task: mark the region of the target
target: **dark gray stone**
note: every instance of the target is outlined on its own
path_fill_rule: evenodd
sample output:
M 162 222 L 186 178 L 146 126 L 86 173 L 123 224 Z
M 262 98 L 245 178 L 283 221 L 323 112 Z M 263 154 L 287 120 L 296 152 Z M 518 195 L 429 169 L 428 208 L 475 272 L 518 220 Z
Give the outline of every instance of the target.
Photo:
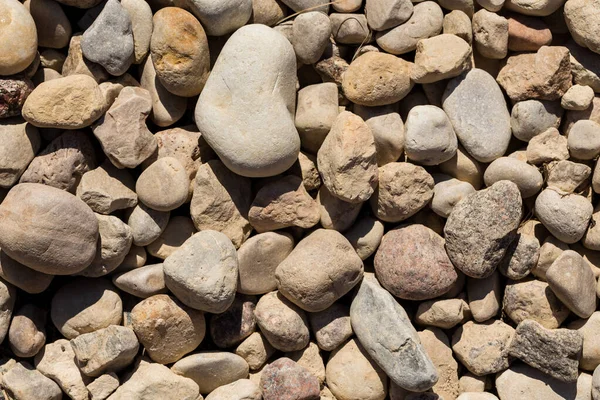
M 253 296 L 238 294 L 233 303 L 226 311 L 220 314 L 213 315 L 210 320 L 210 332 L 214 343 L 221 348 L 226 348 L 234 346 L 240 343 L 256 330 L 256 318 L 254 315 L 254 310 L 256 306 L 257 298 Z

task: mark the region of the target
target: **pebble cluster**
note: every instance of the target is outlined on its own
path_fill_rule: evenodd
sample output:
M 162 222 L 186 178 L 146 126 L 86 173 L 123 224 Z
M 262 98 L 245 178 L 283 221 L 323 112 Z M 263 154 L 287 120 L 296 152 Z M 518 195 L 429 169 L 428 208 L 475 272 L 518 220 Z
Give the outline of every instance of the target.
M 0 386 L 2 399 L 17 400 L 600 400 L 600 283 L 600 162 L 600 24 L 600 0 L 59 0 L 0 0 Z

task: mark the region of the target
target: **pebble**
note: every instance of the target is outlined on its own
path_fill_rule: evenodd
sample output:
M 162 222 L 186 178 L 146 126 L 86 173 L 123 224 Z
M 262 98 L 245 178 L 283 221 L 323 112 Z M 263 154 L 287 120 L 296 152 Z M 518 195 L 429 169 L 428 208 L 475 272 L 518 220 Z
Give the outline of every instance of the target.
M 417 163 L 424 165 L 438 165 L 452 158 L 456 154 L 458 143 L 457 138 L 451 123 L 447 115 L 442 109 L 432 105 L 414 106 L 409 113 L 406 120 L 405 141 L 405 152 L 409 159 Z
M 75 354 L 69 342 L 64 339 L 60 339 L 52 343 L 46 345 L 34 359 L 36 369 L 44 375 L 57 383 L 60 387 L 71 399 L 78 400 L 87 400 L 89 395 L 84 380 L 86 379 L 81 373 L 75 362 Z
M 446 162 L 440 164 L 440 170 L 444 173 L 449 175 L 459 180 L 470 183 L 477 190 L 483 186 L 483 179 L 484 169 L 483 165 L 469 154 L 459 143 L 457 150 L 456 155 Z
M 19 2 L 15 2 L 11 0 L 3 0 L 0 4 L 0 13 L 6 17 L 3 21 L 0 37 L 2 44 L 0 47 L 0 75 L 12 75 L 23 71 L 32 63 L 37 53 L 38 39 L 35 21 L 25 6 Z M 19 40 L 9 40 L 12 38 L 19 38 Z
M 303 228 L 310 228 L 316 225 L 320 220 L 320 212 L 318 203 L 309 195 L 302 183 L 302 179 L 296 176 L 288 175 L 276 179 L 261 188 L 253 201 L 248 214 L 248 218 L 253 228 L 259 233 L 295 226 Z
M 22 108 L 27 98 L 34 89 L 36 84 L 26 77 L 18 74 L 17 76 L 7 77 L 0 76 L 0 100 L 2 100 L 0 107 L 0 119 L 20 116 Z
M 504 17 L 488 10 L 483 9 L 476 12 L 473 16 L 473 39 L 476 51 L 484 57 L 491 59 L 502 59 L 507 56 L 509 39 L 509 25 L 508 20 Z
M 332 82 L 325 82 L 304 87 L 298 91 L 297 107 L 295 117 L 295 125 L 298 131 L 303 148 L 312 153 L 317 153 L 322 144 L 333 125 L 339 113 L 338 86 Z
M 535 203 L 535 214 L 548 230 L 553 235 L 558 239 L 568 244 L 574 243 L 580 240 L 585 233 L 590 219 L 593 212 L 593 205 L 584 197 L 577 194 L 572 194 L 564 195 L 552 189 L 544 189 L 538 196 Z
M 443 14 L 442 10 L 438 4 L 432 1 L 425 1 L 414 5 L 412 14 L 408 20 L 402 24 L 393 28 L 377 33 L 376 40 L 378 45 L 385 51 L 391 54 L 404 54 L 415 50 L 420 39 L 424 39 L 438 35 L 442 31 L 443 19 Z
M 553 262 L 546 272 L 546 279 L 550 287 L 563 304 L 564 304 L 574 313 L 582 318 L 589 318 L 596 309 L 595 282 L 593 273 L 584 259 L 578 253 L 571 250 L 566 250 Z
M 400 222 L 413 216 L 427 205 L 433 197 L 434 180 L 424 168 L 407 162 L 396 162 L 389 163 L 379 168 L 379 186 L 370 199 L 371 208 L 376 217 L 381 220 L 387 222 Z
M 188 378 L 180 376 L 174 373 L 168 368 L 163 365 L 142 361 L 134 370 L 129 379 L 120 386 L 107 400 L 157 400 L 171 397 L 183 400 L 194 400 L 199 399 L 199 387 L 194 381 Z
M 54 1 L 46 0 L 28 0 L 22 4 L 28 9 L 36 25 L 38 45 L 43 47 L 59 49 L 66 47 L 69 43 L 70 38 L 72 34 L 72 30 L 71 25 L 60 4 Z
M 371 33 L 369 30 L 367 19 L 364 14 L 331 13 L 329 17 L 331 24 L 331 28 L 334 39 L 336 43 L 352 45 L 359 45 L 371 40 Z
M 400 227 L 386 233 L 383 238 L 375 256 L 374 263 L 376 274 L 383 287 L 395 296 L 402 299 L 415 300 L 425 300 L 437 297 L 447 292 L 457 279 L 457 274 L 444 248 L 444 240 L 437 233 L 423 225 L 415 224 Z
M 154 153 L 157 148 L 157 143 L 155 138 L 149 130 L 145 122 L 152 106 L 152 98 L 147 90 L 136 87 L 126 87 L 121 91 L 113 104 L 93 128 L 94 133 L 109 160 L 118 168 L 135 168 Z
M 110 77 L 107 71 L 100 65 L 87 60 L 83 55 L 81 48 L 82 33 L 77 33 L 72 36 L 69 44 L 68 53 L 63 65 L 62 72 L 63 76 L 78 75 L 86 75 L 93 78 L 98 83 L 107 81 Z
M 341 303 L 335 303 L 328 308 L 319 312 L 309 314 L 311 328 L 317 342 L 318 347 L 325 351 L 332 351 L 340 347 L 345 341 L 351 337 L 353 333 L 350 321 L 349 308 Z
M 253 229 L 248 220 L 248 214 L 252 200 L 251 185 L 250 179 L 235 174 L 225 167 L 223 163 L 217 160 L 211 160 L 199 167 L 195 178 L 193 194 L 190 211 L 194 224 L 198 230 L 214 230 L 225 234 L 237 248 L 248 238 Z
M 395 301 L 391 294 L 381 287 L 374 277 L 370 276 L 363 280 L 351 305 L 350 314 L 352 327 L 359 341 L 369 355 L 394 383 L 407 390 L 424 391 L 432 387 L 438 380 L 438 374 L 431 360 L 421 345 L 417 334 L 402 306 Z
M 467 322 L 456 330 L 452 338 L 452 348 L 459 361 L 472 373 L 479 376 L 495 373 L 502 371 L 509 367 L 510 362 L 509 357 L 509 348 L 515 334 L 515 329 L 499 320 L 491 320 L 483 323 L 476 323 L 472 321 Z
M 446 250 L 454 266 L 470 277 L 481 279 L 490 275 L 504 256 L 508 247 L 516 237 L 516 231 L 521 218 L 521 197 L 517 185 L 508 181 L 499 181 L 487 189 L 472 194 L 460 201 L 453 209 L 444 228 L 444 234 L 446 241 Z
M 62 399 L 62 392 L 59 386 L 52 380 L 46 377 L 30 365 L 24 362 L 19 362 L 2 376 L 2 387 L 9 393 L 18 395 L 17 400 L 31 400 L 58 400 Z
M 171 367 L 171 371 L 177 374 L 191 379 L 198 384 L 201 394 L 207 394 L 219 387 L 248 377 L 249 368 L 245 360 L 238 355 L 226 352 L 211 351 L 192 354 L 185 357 L 178 361 Z
M 471 23 L 471 19 L 469 17 L 465 12 L 458 10 L 454 10 L 444 16 L 443 23 L 443 34 L 452 34 L 457 36 L 461 38 L 469 44 L 472 44 L 473 35 Z
M 305 368 L 288 358 L 282 357 L 267 366 L 263 371 L 261 376 L 260 383 L 264 400 L 316 400 L 320 398 L 320 389 L 318 379 Z
M 523 161 L 510 157 L 500 157 L 489 164 L 484 173 L 484 181 L 487 186 L 492 186 L 493 184 L 502 180 L 507 180 L 516 184 L 520 191 L 523 198 L 528 198 L 533 196 L 541 190 L 544 182 L 543 176 L 535 166 L 530 165 Z
M 500 400 L 515 400 L 538 399 L 558 400 L 568 398 L 575 398 L 576 392 L 576 385 L 572 383 L 565 383 L 553 378 L 542 372 L 525 364 L 519 363 L 515 363 L 513 366 L 497 375 L 495 381 L 498 394 Z
M 115 372 L 120 370 L 131 363 L 136 355 L 139 347 L 138 341 L 133 330 L 126 327 L 112 325 L 106 328 L 98 330 L 94 332 L 83 334 L 74 339 L 70 342 L 74 352 L 76 362 L 82 373 L 88 376 L 94 377 L 98 377 L 108 372 Z
M 225 235 L 215 231 L 207 230 L 195 234 L 165 260 L 164 265 L 165 284 L 173 294 L 186 305 L 195 309 L 215 313 L 220 313 L 226 310 L 233 302 L 236 290 L 238 265 L 235 248 Z M 193 279 L 198 276 L 202 276 L 202 279 Z
M 217 4 L 208 0 L 194 0 L 189 2 L 189 6 L 194 14 L 200 21 L 210 36 L 222 36 L 232 32 L 245 25 L 252 15 L 253 7 L 251 0 L 227 0 Z
M 354 248 L 360 258 L 364 260 L 374 254 L 380 243 L 384 233 L 384 227 L 382 223 L 373 217 L 365 216 L 358 219 L 351 228 L 343 234 Z
M 514 104 L 511 113 L 511 126 L 513 135 L 520 140 L 528 142 L 534 137 L 544 132 L 550 128 L 557 128 L 560 124 L 563 111 L 556 101 L 548 101 L 531 99 L 518 102 Z
M 502 92 L 491 75 L 482 70 L 475 68 L 458 77 L 451 79 L 444 93 L 442 100 L 443 108 L 451 122 L 459 140 L 469 154 L 479 162 L 490 162 L 502 156 L 506 151 L 511 137 L 510 118 Z
M 262 395 L 259 386 L 254 382 L 248 379 L 241 379 L 226 385 L 221 386 L 210 393 L 206 398 L 206 400 L 262 400 Z
M 202 25 L 191 13 L 180 8 L 168 7 L 157 12 L 153 18 L 153 30 L 150 45 L 150 52 L 157 77 L 165 89 L 178 96 L 189 97 L 197 95 L 201 92 L 208 78 L 209 62 L 209 50 L 207 38 Z M 192 5 L 200 4 L 200 0 L 190 1 Z
M 67 192 L 49 186 L 33 183 L 24 183 L 15 186 L 8 194 L 0 207 L 0 245 L 3 251 L 12 258 L 28 267 L 44 273 L 65 275 L 79 272 L 87 267 L 92 261 L 96 252 L 96 243 L 98 236 L 98 223 L 93 213 L 83 202 Z
M 318 11 L 310 11 L 301 14 L 294 20 L 292 30 L 292 44 L 298 60 L 304 64 L 314 64 L 320 59 L 328 44 L 332 31 L 331 23 L 326 14 Z
M 402 59 L 389 54 L 378 52 L 369 52 L 353 61 L 343 76 L 342 88 L 345 96 L 352 102 L 364 106 L 381 106 L 395 103 L 404 98 L 412 89 L 410 64 Z
M 539 280 L 532 279 L 520 281 L 509 281 L 506 286 L 503 301 L 503 311 L 513 322 L 517 324 L 527 319 L 533 320 L 539 323 L 546 328 L 551 329 L 558 328 L 569 315 L 569 310 L 557 297 L 547 283 Z
M 66 77 L 45 82 L 36 87 L 27 98 L 23 106 L 22 113 L 24 119 L 35 126 L 43 128 L 78 129 L 89 126 L 105 112 L 105 100 L 96 82 L 91 77 L 82 75 L 71 75 Z
M 598 23 L 595 19 L 590 17 L 597 9 L 597 4 L 593 2 L 589 2 L 578 0 L 573 0 L 565 3 L 564 12 L 564 16 L 568 29 L 576 43 L 583 47 L 587 47 L 592 51 L 596 53 L 600 53 L 600 43 L 595 35 L 599 29 Z
M 501 87 L 505 90 L 512 101 L 518 101 L 530 99 L 549 100 L 558 100 L 571 86 L 571 77 L 569 52 L 567 48 L 559 46 L 543 46 L 535 53 L 528 53 L 509 56 L 506 65 L 502 67 L 498 75 L 497 80 Z
M 122 262 L 129 251 L 132 243 L 132 237 L 131 230 L 128 225 L 115 216 L 108 216 L 96 214 L 98 220 L 99 230 L 99 239 L 95 257 L 91 264 L 79 274 L 89 277 L 97 277 L 106 275 L 116 269 Z
M 112 280 L 113 284 L 121 290 L 137 297 L 146 298 L 159 294 L 167 294 L 167 289 L 165 283 L 162 264 L 151 264 L 139 267 L 118 275 L 114 275 Z
M 561 105 L 564 109 L 569 110 L 584 110 L 588 108 L 592 103 L 594 96 L 594 91 L 591 87 L 587 86 L 578 85 L 574 85 L 565 92 L 561 99 Z
M 298 243 L 292 251 L 278 266 L 275 272 L 275 276 L 279 292 L 304 310 L 311 312 L 321 311 L 327 308 L 353 288 L 362 279 L 363 269 L 363 263 L 345 237 L 337 231 L 320 229 L 314 232 Z M 309 267 L 317 261 L 321 267 L 316 271 Z
M 389 163 L 397 161 L 404 152 L 405 138 L 405 128 L 402 120 L 394 104 L 390 105 L 377 107 L 368 107 L 357 105 L 354 106 L 354 113 L 363 119 L 370 128 L 374 138 L 377 157 L 378 166 L 382 166 Z
M 369 356 L 367 352 L 356 339 L 350 339 L 343 346 L 332 352 L 326 366 L 326 380 L 329 388 L 336 399 L 343 400 L 357 399 L 372 400 L 384 400 L 387 394 L 388 379 L 384 372 Z
M 303 310 L 288 300 L 278 292 L 270 292 L 260 298 L 255 309 L 255 314 L 258 325 L 262 333 L 268 341 L 275 349 L 286 352 L 300 350 L 304 348 L 308 345 L 310 335 L 307 316 Z
M 310 372 L 313 376 L 317 377 L 320 386 L 323 386 L 326 376 L 325 364 L 321 356 L 319 348 L 316 343 L 310 342 L 307 347 L 302 350 L 286 353 L 285 356 Z
M 93 144 L 88 136 L 79 131 L 66 131 L 53 140 L 40 152 L 33 158 L 26 169 L 21 176 L 19 181 L 22 183 L 41 183 L 74 193 L 83 175 L 96 167 L 96 158 Z
M 567 327 L 571 330 L 579 332 L 583 338 L 583 346 L 580 359 L 579 360 L 579 368 L 588 371 L 594 371 L 600 363 L 600 342 L 598 341 L 598 337 L 595 333 L 599 323 L 600 313 L 595 311 L 588 319 L 579 319 L 569 323 Z
M 434 187 L 434 195 L 431 204 L 431 209 L 438 215 L 445 218 L 448 218 L 456 204 L 461 200 L 476 191 L 470 183 L 446 176 L 441 177 L 437 175 L 436 179 L 437 181 Z
M 187 200 L 190 182 L 184 167 L 176 158 L 170 157 L 164 157 L 158 159 L 146 169 L 142 173 L 137 180 L 135 188 L 140 201 L 150 208 L 159 211 L 170 211 L 175 209 L 182 205 Z
M 572 125 L 567 140 L 570 155 L 575 158 L 581 160 L 590 160 L 596 158 L 600 152 L 600 124 L 590 120 L 579 120 Z
M 44 327 L 46 322 L 46 311 L 32 304 L 25 304 L 14 313 L 8 332 L 8 342 L 13 353 L 19 357 L 26 358 L 35 356 L 44 346 L 46 342 L 46 332 Z
M 145 349 L 149 357 L 157 363 L 166 364 L 175 362 L 198 347 L 204 338 L 207 329 L 203 312 L 189 308 L 172 297 L 165 294 L 159 294 L 140 301 L 131 311 L 131 321 L 132 327 L 140 343 Z
M 444 329 L 449 329 L 467 320 L 471 315 L 469 307 L 467 302 L 460 298 L 452 298 L 454 299 L 431 300 L 420 303 L 415 315 L 415 322 L 422 325 L 437 327 Z
M 260 369 L 266 362 L 276 351 L 259 331 L 251 333 L 235 350 L 235 353 L 245 359 L 248 364 L 251 371 Z
M 287 8 L 281 1 L 275 0 L 256 0 L 252 2 L 252 13 L 248 22 L 253 23 L 266 25 L 271 27 L 275 25 L 287 15 Z
M 324 184 L 318 191 L 317 200 L 320 212 L 320 220 L 321 226 L 327 229 L 332 229 L 343 232 L 349 229 L 354 223 L 360 212 L 363 203 L 350 203 L 332 195 Z
M 533 367 L 561 381 L 568 382 L 577 381 L 579 360 L 583 344 L 583 336 L 577 331 L 566 329 L 556 329 L 550 330 L 531 320 L 524 320 L 517 326 L 514 337 L 510 345 L 509 354 L 523 361 Z
M 4 143 L 0 151 L 0 187 L 9 188 L 15 184 L 26 170 L 28 166 L 34 158 L 41 146 L 41 139 L 38 129 L 31 125 L 19 119 L 16 118 L 5 120 L 0 124 L 0 139 Z
M 471 48 L 469 44 L 461 38 L 452 34 L 442 34 L 437 36 L 419 41 L 416 47 L 415 64 L 411 72 L 411 78 L 414 82 L 423 84 L 436 82 L 457 76 L 471 67 Z M 439 57 L 441 53 L 444 57 Z
M 265 26 L 259 25 L 251 25 L 239 29 L 232 36 L 220 54 L 196 106 L 195 116 L 196 124 L 206 140 L 227 167 L 239 175 L 253 177 L 261 177 L 277 175 L 287 169 L 296 161 L 300 146 L 300 140 L 294 126 L 292 112 L 295 100 L 296 64 L 292 44 L 280 34 Z M 273 90 L 277 96 L 267 94 L 263 89 L 266 83 L 273 86 Z M 245 56 L 246 61 L 243 66 L 236 61 Z M 224 113 L 223 100 L 229 105 Z M 228 97 L 223 99 L 223 93 L 229 93 Z M 247 51 L 258 48 L 262 51 Z M 244 134 L 235 134 L 243 130 Z

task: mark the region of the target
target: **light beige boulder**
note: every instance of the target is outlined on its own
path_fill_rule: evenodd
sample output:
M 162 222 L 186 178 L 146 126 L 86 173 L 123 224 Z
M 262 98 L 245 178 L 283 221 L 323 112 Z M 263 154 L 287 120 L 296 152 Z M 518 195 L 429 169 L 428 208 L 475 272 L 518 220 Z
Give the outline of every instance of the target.
M 177 208 L 186 202 L 188 195 L 190 182 L 184 167 L 179 160 L 173 157 L 164 157 L 158 159 L 145 170 L 142 173 L 137 179 L 135 189 L 140 201 L 150 208 L 160 211 L 170 211 Z
M 588 319 L 578 319 L 572 322 L 568 326 L 569 329 L 576 330 L 583 335 L 583 348 L 579 362 L 579 367 L 584 370 L 589 371 L 594 371 L 599 364 L 600 366 L 600 337 L 598 337 L 597 332 L 600 325 L 600 312 L 594 312 Z
M 76 193 L 93 211 L 103 214 L 109 214 L 117 210 L 135 207 L 138 201 L 138 197 L 134 190 L 134 186 L 135 182 L 128 170 L 121 170 L 117 168 L 109 162 L 107 160 L 97 168 L 87 172 L 82 177 Z
M 494 59 L 502 59 L 507 56 L 509 35 L 508 30 L 509 26 L 508 21 L 505 17 L 489 11 L 485 9 L 481 9 L 473 15 L 473 37 L 474 45 L 479 54 L 487 58 Z
M 371 40 L 371 34 L 365 14 L 361 14 L 355 13 L 351 14 L 345 13 L 333 13 L 329 15 L 331 24 L 333 37 L 336 43 L 350 45 L 360 45 Z
M 45 327 L 47 311 L 32 304 L 25 304 L 14 313 L 8 332 L 8 341 L 10 348 L 17 357 L 27 358 L 35 356 L 44 346 L 46 342 L 46 332 Z
M 254 332 L 241 343 L 238 346 L 235 350 L 235 353 L 245 359 L 248 364 L 251 371 L 259 370 L 276 351 L 260 332 Z
M 588 108 L 591 104 L 594 97 L 594 90 L 589 86 L 585 86 L 577 84 L 568 89 L 562 97 L 561 100 L 561 105 L 564 109 L 569 110 L 584 110 Z
M 413 6 L 411 2 L 404 0 L 397 0 L 375 1 L 370 0 L 366 1 L 365 10 L 369 27 L 374 30 L 380 31 L 395 27 L 403 23 L 409 19 L 413 12 Z
M 583 160 L 590 160 L 596 158 L 600 152 L 600 124 L 597 123 L 591 120 L 579 120 L 572 125 L 569 131 L 567 142 L 570 154 L 573 158 Z
M 109 373 L 101 376 L 97 378 L 86 386 L 90 396 L 91 396 L 92 400 L 105 400 L 118 388 L 120 384 L 119 379 L 117 375 L 113 373 Z
M 146 246 L 158 239 L 167 226 L 170 216 L 170 212 L 158 211 L 148 207 L 142 203 L 140 203 L 133 208 L 126 220 L 127 224 L 131 229 L 133 240 L 133 244 L 137 246 Z
M 376 219 L 370 216 L 365 216 L 358 219 L 349 230 L 348 230 L 343 234 L 354 248 L 361 259 L 364 260 L 375 253 L 382 239 L 384 231 L 384 227 L 382 223 Z
M 216 351 L 203 351 L 185 357 L 175 363 L 171 368 L 174 373 L 191 379 L 198 384 L 201 394 L 206 394 L 211 392 L 219 387 L 248 377 L 249 367 L 245 360 L 241 357 L 233 353 Z
M 5 15 L 0 41 L 2 44 L 0 47 L 0 75 L 11 75 L 24 71 L 33 61 L 37 54 L 38 38 L 36 26 L 34 19 L 23 4 L 7 0 L 3 0 L 0 4 L 0 14 Z M 16 38 L 20 40 L 13 40 Z
M 560 161 L 552 162 L 545 168 L 546 176 L 547 174 L 546 183 L 548 187 L 567 193 L 572 193 L 586 182 L 590 176 L 592 171 L 590 167 L 584 164 L 567 160 L 562 160 Z
M 523 363 L 515 363 L 514 365 L 496 376 L 495 381 L 496 387 L 500 400 L 527 400 L 532 399 L 559 400 L 567 398 L 575 398 L 576 392 L 576 383 L 568 383 L 562 382 L 538 370 Z
M 465 322 L 471 315 L 468 303 L 462 298 L 452 298 L 450 299 L 432 300 L 421 302 L 419 305 L 415 315 L 415 322 L 421 325 L 437 327 L 444 329 L 450 329 L 461 323 Z
M 456 134 L 448 117 L 445 112 L 441 108 L 431 105 L 413 107 L 407 116 L 405 128 L 405 153 L 410 160 L 422 165 L 438 165 L 454 157 L 457 151 L 458 141 Z
M 299 15 L 294 19 L 292 29 L 292 44 L 298 60 L 304 64 L 314 64 L 320 59 L 328 44 L 332 31 L 331 23 L 327 15 L 318 11 L 308 11 Z
M 62 392 L 59 386 L 51 379 L 46 377 L 41 373 L 26 362 L 20 362 L 16 364 L 2 376 L 2 386 L 4 390 L 9 393 L 15 393 L 19 395 L 18 399 L 31 400 L 62 400 Z
M 314 342 L 310 342 L 306 348 L 297 351 L 286 353 L 285 357 L 289 358 L 307 370 L 319 380 L 319 384 L 323 386 L 326 376 L 325 364 L 321 356 L 319 347 Z
M 377 155 L 377 160 L 378 166 L 382 166 L 388 163 L 397 161 L 404 151 L 405 139 L 405 131 L 403 122 L 395 104 L 391 105 L 376 107 L 367 107 L 358 105 L 354 105 L 353 112 L 364 120 L 371 130 L 374 138 Z
M 163 268 L 163 264 L 152 264 L 139 267 L 118 275 L 113 275 L 112 281 L 114 285 L 123 291 L 140 298 L 147 298 L 159 294 L 166 294 L 168 291 L 165 284 Z
M 473 317 L 476 322 L 483 322 L 488 320 L 497 315 L 501 308 L 502 284 L 500 279 L 500 275 L 498 271 L 494 271 L 490 276 L 482 279 L 476 279 L 468 277 L 466 286 L 469 303 L 469 308 Z
M 501 180 L 509 180 L 515 183 L 521 192 L 522 198 L 527 198 L 535 195 L 541 189 L 544 182 L 543 176 L 536 167 L 512 157 L 502 157 L 493 161 L 486 169 L 484 175 L 484 181 L 487 187 Z
M 441 163 L 439 167 L 442 172 L 455 178 L 461 181 L 468 182 L 478 191 L 483 185 L 483 177 L 485 169 L 481 163 L 474 158 L 459 144 L 455 156 L 443 163 Z
M 221 386 L 211 392 L 205 399 L 208 400 L 261 400 L 262 398 L 261 391 L 258 384 L 248 379 L 240 379 L 236 381 L 226 385 Z
M 473 43 L 472 42 L 473 36 L 471 20 L 468 15 L 464 12 L 460 10 L 453 10 L 453 11 L 445 15 L 443 21 L 443 34 L 452 34 L 457 36 L 461 38 L 469 44 Z
M 552 189 L 544 189 L 538 196 L 535 203 L 535 214 L 548 230 L 553 235 L 558 239 L 568 244 L 574 243 L 580 240 L 586 232 L 589 222 L 593 212 L 593 207 L 590 201 L 586 198 L 578 194 L 572 194 L 564 195 Z
M 22 111 L 23 118 L 35 126 L 44 128 L 77 129 L 89 126 L 99 118 L 106 110 L 106 104 L 102 92 L 94 79 L 84 75 L 73 75 L 45 82 L 36 87 L 24 103 Z
M 597 20 L 592 17 L 598 9 L 599 4 L 595 1 L 589 1 L 576 0 L 565 3 L 564 14 L 565 21 L 569 31 L 576 43 L 583 47 L 587 47 L 592 51 L 596 53 L 600 53 L 600 42 L 597 35 L 600 30 L 600 27 Z M 562 3 L 557 2 L 559 6 Z
M 128 12 L 131 19 L 134 44 L 134 64 L 141 64 L 148 54 L 150 47 L 150 43 L 153 29 L 152 10 L 147 2 L 140 0 L 125 0 L 120 3 L 127 12 Z
M 429 355 L 438 372 L 439 376 L 438 382 L 432 387 L 431 391 L 442 398 L 452 399 L 459 395 L 458 364 L 453 357 L 448 336 L 441 329 L 435 328 L 427 328 L 418 333 L 421 343 L 425 350 Z
M 469 44 L 457 35 L 447 34 L 443 34 L 428 39 L 424 39 L 418 42 L 416 47 L 415 64 L 411 71 L 411 79 L 417 83 L 431 83 L 454 77 L 459 75 L 471 66 L 471 48 Z
M 460 200 L 476 191 L 470 183 L 446 176 L 442 176 L 438 174 L 433 177 L 436 181 L 434 188 L 434 195 L 431 202 L 431 209 L 438 215 L 447 219 L 454 207 Z
M 35 365 L 37 370 L 47 377 L 55 381 L 66 394 L 70 398 L 74 400 L 87 400 L 89 397 L 85 382 L 87 380 L 80 371 L 75 361 L 75 354 L 69 342 L 64 339 L 59 339 L 52 343 L 46 345 L 35 358 Z
M 537 100 L 531 99 L 515 103 L 511 111 L 511 126 L 513 135 L 520 140 L 528 142 L 534 137 L 544 132 L 550 128 L 558 128 L 564 111 L 557 101 Z

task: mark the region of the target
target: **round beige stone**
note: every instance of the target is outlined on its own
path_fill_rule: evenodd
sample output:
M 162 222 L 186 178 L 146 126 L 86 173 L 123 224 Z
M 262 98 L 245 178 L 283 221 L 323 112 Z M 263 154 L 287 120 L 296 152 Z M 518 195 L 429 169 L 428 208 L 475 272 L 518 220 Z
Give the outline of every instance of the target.
M 177 208 L 187 201 L 190 182 L 184 167 L 179 160 L 173 157 L 165 157 L 157 160 L 144 171 L 139 177 L 136 183 L 136 192 L 140 201 L 150 208 L 159 211 L 169 211 Z
M 36 26 L 34 20 L 26 8 L 19 1 L 9 0 L 0 0 L 0 75 L 12 75 L 20 72 L 26 69 L 33 61 L 37 53 L 38 40 Z

